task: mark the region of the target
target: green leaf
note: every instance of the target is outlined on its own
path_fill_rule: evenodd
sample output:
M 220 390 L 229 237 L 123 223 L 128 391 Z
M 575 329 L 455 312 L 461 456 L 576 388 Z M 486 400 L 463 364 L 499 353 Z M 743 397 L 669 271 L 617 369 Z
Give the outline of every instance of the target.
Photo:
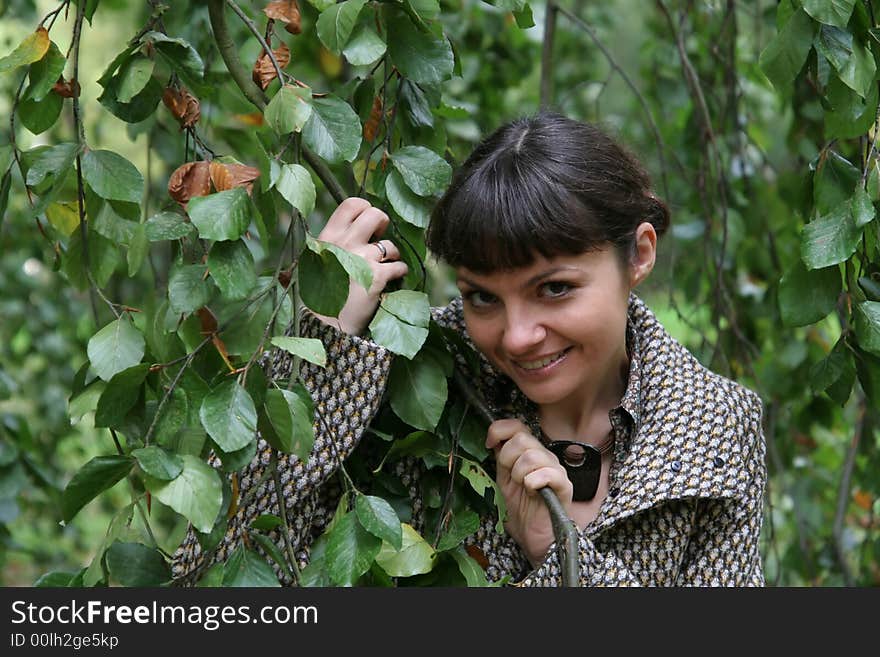
M 30 79 L 30 85 L 27 91 L 28 97 L 36 102 L 42 99 L 52 90 L 54 85 L 62 74 L 67 60 L 53 41 L 45 56 L 41 59 L 31 64 L 29 75 Z
M 71 168 L 79 151 L 78 145 L 74 143 L 62 143 L 48 148 L 42 147 L 26 152 L 36 154 L 27 169 L 26 184 L 30 187 L 36 187 L 49 177 L 57 177 L 61 174 L 66 174 Z
M 118 427 L 123 421 L 129 410 L 133 407 L 141 393 L 142 386 L 150 367 L 148 363 L 141 363 L 117 373 L 109 381 L 97 404 L 95 422 L 95 427 Z
M 356 499 L 356 514 L 361 525 L 373 535 L 387 542 L 396 550 L 402 550 L 402 536 L 401 523 L 395 511 L 387 501 L 380 497 L 365 495 L 358 495 Z
M 253 551 L 239 545 L 226 561 L 222 582 L 222 587 L 279 587 L 280 585 L 274 572 L 265 559 Z
M 300 383 L 291 390 L 270 389 L 266 395 L 265 406 L 267 417 L 271 425 L 270 428 L 261 423 L 261 434 L 270 444 L 281 452 L 294 454 L 304 463 L 311 453 L 315 438 L 313 423 L 314 419 L 314 410 L 312 398 Z
M 405 77 L 419 83 L 434 84 L 442 82 L 452 77 L 454 65 L 454 57 L 451 45 L 445 36 L 436 36 L 419 31 L 407 16 L 401 12 L 395 12 L 388 18 L 388 33 L 395 35 L 388 45 L 388 52 L 393 63 Z
M 364 24 L 356 30 L 343 51 L 344 56 L 351 64 L 356 66 L 372 64 L 385 54 L 387 47 L 386 42 L 378 35 L 374 29 Z
M 140 363 L 144 353 L 145 342 L 142 333 L 136 328 L 128 317 L 125 316 L 112 322 L 104 327 L 89 340 L 87 347 L 87 352 L 92 368 L 102 380 L 109 381 L 118 373 Z
M 467 552 L 463 546 L 459 546 L 451 553 L 459 568 L 460 572 L 464 576 L 468 587 L 485 587 L 490 586 L 485 574 L 481 567 Z
M 115 541 L 105 553 L 106 563 L 112 580 L 123 586 L 130 587 L 146 587 L 159 586 L 171 580 L 170 568 L 158 550 L 150 548 L 143 544 Z
M 485 471 L 478 463 L 461 457 L 461 463 L 459 471 L 469 482 L 471 486 L 477 494 L 483 496 L 487 488 L 493 488 L 494 502 L 498 511 L 498 519 L 495 526 L 496 531 L 500 532 L 504 531 L 503 524 L 507 514 L 505 500 L 497 484 Z
M 132 453 L 141 469 L 148 475 L 158 480 L 171 481 L 181 474 L 183 467 L 183 462 L 180 457 L 157 446 L 153 445 L 133 450 Z
M 163 93 L 163 87 L 153 76 L 148 80 L 144 89 L 131 99 L 130 103 L 123 103 L 117 100 L 116 95 L 121 81 L 120 76 L 111 78 L 102 93 L 98 98 L 99 102 L 115 116 L 129 123 L 138 123 L 144 121 L 154 113 Z
M 400 290 L 384 295 L 375 315 L 369 326 L 373 340 L 399 354 L 412 359 L 421 348 L 428 336 L 428 325 L 430 318 L 430 310 L 427 294 L 409 290 Z
M 151 216 L 145 223 L 146 235 L 150 242 L 169 240 L 173 240 L 188 237 L 196 232 L 194 226 L 185 220 L 185 217 L 175 212 L 168 211 L 164 211 Z
M 333 254 L 328 251 L 324 251 L 319 254 L 305 248 L 300 255 L 297 268 L 298 282 L 298 287 L 303 303 L 310 309 L 316 313 L 327 316 L 337 316 L 343 307 L 348 297 L 349 289 L 349 278 L 346 272 Z
M 333 243 L 314 239 L 310 235 L 306 235 L 306 246 L 315 253 L 323 253 L 328 251 L 333 254 L 350 278 L 366 290 L 369 290 L 373 282 L 372 271 L 366 260 L 362 257 L 352 253 Z
M 0 58 L 0 75 L 21 66 L 27 65 L 42 59 L 49 49 L 51 43 L 46 29 L 41 26 L 38 30 L 28 35 L 10 54 Z
M 316 198 L 316 189 L 310 173 L 302 166 L 298 164 L 284 164 L 279 167 L 279 172 L 275 187 L 285 200 L 300 212 L 303 217 L 308 217 L 314 209 Z
M 415 226 L 425 228 L 429 222 L 431 211 L 431 203 L 416 194 L 405 184 L 398 171 L 392 170 L 385 180 L 385 187 L 386 195 L 393 208 L 402 219 Z
M 326 367 L 326 352 L 323 344 L 320 339 L 298 337 L 276 336 L 271 338 L 272 344 L 296 356 L 322 367 Z
M 137 224 L 130 240 L 127 259 L 128 261 L 128 273 L 129 277 L 134 277 L 140 269 L 149 252 L 150 243 L 146 235 L 146 231 L 143 224 Z
M 525 3 L 522 10 L 513 12 L 517 25 L 522 29 L 527 29 L 535 26 L 535 23 L 532 10 L 529 4 Z
M 145 475 L 144 480 L 146 488 L 160 501 L 189 520 L 196 529 L 204 534 L 210 532 L 222 507 L 222 484 L 218 472 L 196 456 L 187 454 L 179 456 L 183 463 L 183 469 L 179 476 L 170 481 L 165 481 Z
M 95 281 L 99 287 L 104 287 L 107 283 L 120 262 L 119 250 L 116 244 L 94 231 L 88 237 L 89 259 L 89 265 Z M 90 282 L 85 273 L 82 237 L 80 231 L 75 231 L 70 238 L 67 252 L 62 257 L 62 267 L 69 280 L 77 289 L 84 290 L 89 288 Z
M 845 158 L 833 151 L 825 151 L 825 158 L 820 158 L 818 168 L 814 175 L 813 186 L 813 194 L 817 213 L 823 216 L 839 210 L 841 205 L 848 205 L 861 175 L 860 170 Z
M 865 350 L 876 355 L 880 356 L 880 302 L 872 301 L 864 301 L 856 306 L 854 313 L 855 321 L 855 332 L 860 346 Z
M 188 41 L 181 38 L 172 38 L 159 32 L 152 31 L 147 33 L 141 38 L 141 43 L 152 43 L 156 50 L 166 61 L 171 67 L 186 77 L 193 78 L 198 81 L 204 77 L 204 63 L 199 54 Z
M 221 449 L 227 452 L 233 452 L 244 447 L 255 439 L 257 416 L 252 398 L 245 389 L 234 380 L 228 380 L 213 389 L 204 399 L 201 405 L 199 414 L 202 426 Z
M 256 284 L 257 280 L 253 256 L 247 246 L 240 240 L 214 243 L 208 255 L 208 268 L 224 299 L 237 300 L 246 298 Z
M 425 21 L 429 21 L 438 17 L 440 13 L 440 6 L 438 0 L 403 0 L 415 13 L 419 18 Z M 526 0 L 514 0 L 517 2 L 523 3 Z
M 811 366 L 809 374 L 811 388 L 817 394 L 826 390 L 841 379 L 849 369 L 851 382 L 855 377 L 855 370 L 851 356 L 845 345 L 845 341 L 842 337 L 835 345 L 831 352 L 824 358 Z
M 412 360 L 395 358 L 389 378 L 390 401 L 393 411 L 404 421 L 416 428 L 431 431 L 435 428 L 442 414 L 448 395 L 447 382 L 443 369 L 435 360 L 422 354 L 417 354 Z
M 294 576 L 289 567 L 283 555 L 276 544 L 267 536 L 254 532 L 249 532 L 250 537 L 259 544 L 268 555 L 279 567 L 283 568 L 289 577 L 293 578 Z
M 101 493 L 111 487 L 123 478 L 131 471 L 134 461 L 130 456 L 111 455 L 95 457 L 78 470 L 67 485 L 61 495 L 61 511 L 63 520 L 68 523 L 74 518 L 81 508 Z
M 803 9 L 797 9 L 763 51 L 759 58 L 760 67 L 777 90 L 784 91 L 790 86 L 801 69 L 811 48 L 816 25 Z
M 400 549 L 396 549 L 387 542 L 383 542 L 380 551 L 375 557 L 376 563 L 389 575 L 395 577 L 407 577 L 430 572 L 433 567 L 436 556 L 434 549 L 408 524 L 402 524 L 402 544 Z
M 822 25 L 814 44 L 818 53 L 825 57 L 834 69 L 839 72 L 843 69 L 852 55 L 853 49 L 853 35 L 849 32 L 839 28 L 826 25 Z
M 858 186 L 851 200 L 851 208 L 853 217 L 856 227 L 861 227 L 866 225 L 874 219 L 875 215 L 875 209 L 872 201 L 865 189 L 860 186 Z
M 361 10 L 367 0 L 344 0 L 343 2 L 337 3 L 322 11 L 316 22 L 317 33 L 322 43 L 334 53 L 339 54 L 347 43 L 356 23 Z
M 835 26 L 839 28 L 845 28 L 853 11 L 856 0 L 803 0 L 803 10 L 817 21 L 829 25 Z
M 173 266 L 169 279 L 168 293 L 171 309 L 176 313 L 190 313 L 208 304 L 213 296 L 215 289 L 214 284 L 206 279 L 207 265 L 193 265 Z
M 129 244 L 135 230 L 139 224 L 135 221 L 130 220 L 120 215 L 126 213 L 125 206 L 138 208 L 134 204 L 119 202 L 104 201 L 89 191 L 86 196 L 86 207 L 91 229 L 107 238 L 112 242 L 122 244 Z
M 250 200 L 245 189 L 240 186 L 232 189 L 194 198 L 189 201 L 187 211 L 193 224 L 198 229 L 200 238 L 219 241 L 239 239 L 246 232 L 251 220 Z
M 874 76 L 876 72 L 876 63 L 869 47 L 862 43 L 853 43 L 853 53 L 839 72 L 840 79 L 862 97 L 866 96 L 870 87 L 874 82 Z
M 834 310 L 842 287 L 840 272 L 837 266 L 808 270 L 798 259 L 780 281 L 778 299 L 780 314 L 783 324 L 787 326 L 803 326 L 817 322 Z
M 473 534 L 478 530 L 480 522 L 478 514 L 470 510 L 463 510 L 452 514 L 449 525 L 442 534 L 437 544 L 437 550 L 442 551 L 451 549 L 462 543 L 465 538 Z
M 871 130 L 876 114 L 880 94 L 876 85 L 871 85 L 866 98 L 861 97 L 835 76 L 830 80 L 826 90 L 826 100 L 831 106 L 824 114 L 826 135 L 830 138 L 848 139 L 860 137 Z
M 327 571 L 334 584 L 342 586 L 351 586 L 368 570 L 382 547 L 382 541 L 362 527 L 355 512 L 349 512 L 342 516 L 329 532 L 325 556 Z
M 361 144 L 362 129 L 359 118 L 349 104 L 332 94 L 325 97 L 313 99 L 313 110 L 303 129 L 303 142 L 320 157 L 330 163 L 351 162 L 356 158 Z
M 876 279 L 868 276 L 863 276 L 858 278 L 858 284 L 859 286 L 866 296 L 868 300 L 875 301 L 880 301 L 880 278 Z
M 816 269 L 828 267 L 845 261 L 854 253 L 859 243 L 862 231 L 855 225 L 849 205 L 844 204 L 827 216 L 816 218 L 804 227 L 801 242 L 801 257 L 809 269 Z
M 278 516 L 271 514 L 262 514 L 256 518 L 250 523 L 250 527 L 256 530 L 265 531 L 270 531 L 276 528 L 283 526 L 283 520 Z
M 271 100 L 264 111 L 265 122 L 279 135 L 283 135 L 293 132 L 300 132 L 312 113 L 312 98 L 311 89 L 287 85 L 283 85 Z
M 26 97 L 20 104 L 17 110 L 18 116 L 22 124 L 31 132 L 36 135 L 43 133 L 55 124 L 63 107 L 63 98 L 52 92 L 39 101 Z
M 82 173 L 85 180 L 94 192 L 102 198 L 110 200 L 117 200 L 140 204 L 143 194 L 144 180 L 138 169 L 126 159 L 116 153 L 105 150 L 88 151 L 81 159 Z
M 120 75 L 119 85 L 116 94 L 117 100 L 122 103 L 130 103 L 134 97 L 144 89 L 152 76 L 154 65 L 154 60 L 141 56 L 136 56 L 127 61 Z
M 403 180 L 412 191 L 421 196 L 428 196 L 442 192 L 448 186 L 451 179 L 452 171 L 451 166 L 442 158 L 431 150 L 421 146 L 406 146 L 394 152 L 391 157 L 394 167 L 400 174 Z

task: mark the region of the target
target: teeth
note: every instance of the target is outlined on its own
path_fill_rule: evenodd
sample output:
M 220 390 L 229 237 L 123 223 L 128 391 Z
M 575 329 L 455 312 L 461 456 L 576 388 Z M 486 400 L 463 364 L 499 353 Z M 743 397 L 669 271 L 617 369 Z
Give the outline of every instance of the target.
M 541 360 L 531 361 L 524 361 L 518 362 L 518 365 L 524 369 L 529 370 L 535 370 L 546 366 L 558 360 L 566 353 L 563 351 Z

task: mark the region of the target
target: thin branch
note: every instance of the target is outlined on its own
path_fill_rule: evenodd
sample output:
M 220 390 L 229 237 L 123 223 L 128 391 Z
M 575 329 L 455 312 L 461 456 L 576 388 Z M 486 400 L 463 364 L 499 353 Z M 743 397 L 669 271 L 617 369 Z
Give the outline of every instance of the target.
M 854 579 L 843 542 L 843 535 L 845 515 L 851 498 L 851 485 L 856 456 L 866 423 L 866 404 L 864 396 L 860 393 L 858 405 L 858 415 L 853 436 L 845 457 L 844 465 L 838 491 L 835 516 L 833 526 L 833 535 L 835 554 L 843 576 L 845 585 L 851 588 L 854 584 Z
M 247 99 L 261 111 L 265 110 L 268 100 L 265 94 L 253 81 L 243 66 L 238 56 L 237 45 L 231 37 L 225 15 L 225 0 L 208 0 L 209 17 L 217 47 L 230 74 L 235 82 Z M 324 161 L 303 145 L 302 149 L 304 158 L 337 202 L 340 203 L 348 196 Z
M 270 45 L 266 41 L 262 34 L 254 23 L 233 0 L 226 0 L 226 4 L 237 14 L 242 21 L 260 43 L 275 69 L 279 83 L 284 86 L 284 75 L 281 68 L 276 59 Z
M 550 0 L 546 6 L 546 10 L 542 48 L 540 90 L 540 104 L 543 109 L 551 105 L 553 94 L 553 51 L 556 23 L 556 13 L 559 8 L 554 1 Z
M 666 148 L 658 127 L 646 100 L 627 73 L 617 62 L 611 53 L 589 25 L 573 13 L 562 7 L 556 6 L 557 11 L 563 15 L 576 26 L 588 34 L 591 39 L 603 55 L 613 70 L 619 74 L 624 82 L 631 90 L 639 103 L 652 131 L 658 150 L 658 155 L 660 162 L 661 177 L 665 197 L 669 197 L 669 188 L 666 171 L 667 167 L 664 155 Z

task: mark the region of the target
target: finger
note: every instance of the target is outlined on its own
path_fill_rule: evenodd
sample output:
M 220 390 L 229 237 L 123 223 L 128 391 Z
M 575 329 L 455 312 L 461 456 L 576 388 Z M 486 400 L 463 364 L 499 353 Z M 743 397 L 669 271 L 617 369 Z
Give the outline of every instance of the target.
M 369 261 L 380 263 L 395 261 L 400 259 L 400 252 L 396 245 L 389 240 L 381 240 L 374 242 L 370 242 L 354 251 Z
M 552 467 L 544 467 L 531 472 L 523 479 L 523 488 L 530 494 L 535 494 L 541 489 L 548 486 L 552 489 L 559 499 L 565 505 L 570 503 L 573 495 L 573 487 L 564 470 L 560 468 Z
M 350 232 L 348 236 L 350 243 L 357 244 L 368 242 L 373 238 L 374 234 L 383 233 L 390 221 L 388 215 L 379 209 L 371 206 L 363 210 L 355 219 L 351 225 Z
M 408 266 L 403 261 L 395 261 L 393 262 L 379 263 L 375 264 L 373 283 L 371 287 L 371 292 L 377 293 L 384 289 L 389 281 L 401 278 L 408 273 Z
M 565 472 L 555 455 L 545 449 L 535 448 L 529 448 L 522 452 L 512 465 L 511 470 L 511 479 L 518 484 L 523 485 L 526 478 L 531 472 L 546 468 L 556 468 L 565 476 Z
M 497 420 L 490 425 L 487 431 L 486 445 L 487 449 L 493 449 L 503 442 L 509 440 L 512 436 L 518 432 L 528 432 L 528 429 L 520 420 L 511 418 Z
M 358 216 L 365 210 L 371 206 L 368 200 L 358 197 L 349 197 L 342 201 L 333 212 L 318 237 L 320 240 L 328 240 L 344 234 Z
M 542 450 L 553 456 L 550 452 L 543 447 L 539 441 L 526 431 L 519 431 L 512 437 L 502 443 L 500 449 L 496 448 L 496 463 L 501 467 L 512 470 L 514 465 L 524 452 L 531 449 Z

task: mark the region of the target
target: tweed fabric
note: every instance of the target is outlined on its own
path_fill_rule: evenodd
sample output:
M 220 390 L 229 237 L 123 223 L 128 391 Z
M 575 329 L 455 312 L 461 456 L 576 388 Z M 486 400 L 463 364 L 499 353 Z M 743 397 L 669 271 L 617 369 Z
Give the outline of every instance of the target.
M 609 476 L 609 493 L 596 518 L 579 535 L 580 585 L 585 586 L 759 586 L 764 584 L 759 545 L 766 475 L 761 402 L 753 392 L 704 368 L 686 349 L 674 340 L 640 299 L 631 295 L 627 333 L 630 370 L 626 391 L 619 406 L 609 413 L 616 444 Z M 346 335 L 307 316 L 302 324 L 303 334 L 321 339 L 329 352 L 326 370 L 304 362 L 300 373 L 316 404 L 316 445 L 306 464 L 292 456 L 278 455 L 278 469 L 290 524 L 289 539 L 302 568 L 308 563 L 310 545 L 325 529 L 339 500 L 340 488 L 331 475 L 357 445 L 380 403 L 393 355 L 367 339 Z M 505 533 L 495 531 L 496 515 L 488 514 L 465 543 L 486 556 L 486 576 L 493 581 L 506 577 L 517 586 L 560 586 L 561 569 L 554 545 L 539 567 L 533 569 L 516 543 Z M 240 541 L 248 524 L 261 513 L 279 514 L 274 483 L 265 475 L 273 451 L 260 439 L 257 458 L 240 474 L 240 497 L 258 485 L 251 502 L 238 509 L 219 548 L 210 557 L 211 563 L 224 559 Z M 535 406 L 482 356 L 476 384 L 497 417 L 519 416 L 540 436 Z M 188 584 L 206 560 L 192 531 L 174 556 L 173 575 Z M 406 485 L 412 508 L 412 525 L 421 530 L 423 517 L 419 486 L 420 462 L 410 458 L 393 466 Z M 460 298 L 445 307 L 433 310 L 435 321 L 460 333 L 467 343 Z M 290 358 L 278 353 L 268 370 L 273 377 L 290 375 Z M 276 530 L 272 537 L 281 550 L 285 547 L 284 537 Z

